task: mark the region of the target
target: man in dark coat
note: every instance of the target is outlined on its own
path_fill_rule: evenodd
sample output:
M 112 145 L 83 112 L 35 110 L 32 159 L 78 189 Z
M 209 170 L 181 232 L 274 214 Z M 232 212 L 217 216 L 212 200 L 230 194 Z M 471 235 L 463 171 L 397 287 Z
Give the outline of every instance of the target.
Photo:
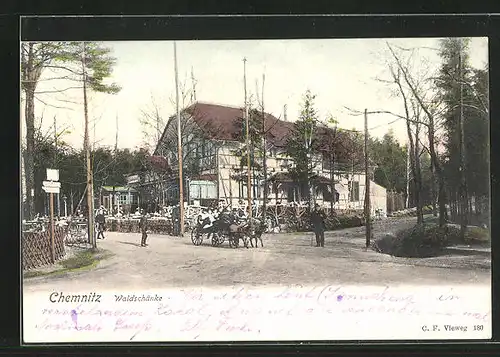
M 177 205 L 173 207 L 172 212 L 172 217 L 173 231 L 173 235 L 176 236 L 180 236 L 180 209 L 179 205 Z
M 96 216 L 96 221 L 98 228 L 97 240 L 98 239 L 103 239 L 105 238 L 104 234 L 105 226 L 105 218 L 104 214 L 103 209 L 99 209 L 99 210 Z M 102 238 L 99 237 L 103 236 L 102 237 Z
M 316 238 L 316 247 L 324 247 L 324 243 L 325 221 L 326 216 L 325 214 L 318 204 L 316 204 L 314 210 L 311 215 L 311 221 Z
M 141 243 L 141 247 L 143 247 L 147 246 L 146 242 L 147 238 L 147 232 L 148 224 L 147 217 L 144 210 L 142 208 L 141 212 L 141 216 L 139 224 L 139 226 L 141 230 L 142 236 Z

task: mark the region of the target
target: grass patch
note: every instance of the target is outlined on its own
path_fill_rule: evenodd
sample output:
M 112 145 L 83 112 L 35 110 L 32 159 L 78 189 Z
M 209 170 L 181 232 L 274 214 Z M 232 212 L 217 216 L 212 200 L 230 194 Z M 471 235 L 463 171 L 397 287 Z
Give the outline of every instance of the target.
M 91 249 L 78 252 L 73 257 L 57 262 L 54 268 L 56 269 L 49 271 L 44 271 L 36 270 L 28 271 L 23 274 L 23 278 L 32 278 L 44 276 L 53 276 L 73 272 L 88 270 L 96 267 L 99 262 L 114 255 L 110 252 L 105 250 L 93 250 Z
M 64 268 L 68 270 L 76 269 L 85 267 L 89 266 L 93 264 L 97 261 L 94 254 L 91 250 L 87 250 L 82 252 L 78 252 L 75 256 L 64 260 L 59 263 Z
M 33 271 L 28 271 L 23 274 L 23 277 L 26 278 L 32 278 L 46 275 L 46 273 L 39 271 L 35 270 L 31 270 Z

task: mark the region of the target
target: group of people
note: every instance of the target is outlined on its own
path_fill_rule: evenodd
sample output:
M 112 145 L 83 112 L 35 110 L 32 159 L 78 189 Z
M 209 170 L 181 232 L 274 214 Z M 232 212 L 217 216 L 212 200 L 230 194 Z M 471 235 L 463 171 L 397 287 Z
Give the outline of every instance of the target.
M 97 212 L 95 219 L 97 235 L 97 239 L 105 239 L 104 233 L 105 229 L 105 211 L 102 206 Z M 148 222 L 147 216 L 143 208 L 140 211 L 141 216 L 140 218 L 139 227 L 141 231 L 141 242 L 140 247 L 146 247 L 148 243 L 146 243 L 148 235 L 147 236 Z
M 210 229 L 219 218 L 224 219 L 227 223 L 232 224 L 244 221 L 248 218 L 248 212 L 242 207 L 229 209 L 231 208 L 228 206 L 219 208 L 204 208 L 198 217 L 198 224 L 201 224 L 204 230 Z M 316 204 L 314 209 L 311 213 L 311 222 L 316 239 L 316 247 L 324 247 L 325 242 L 325 238 L 324 234 L 325 230 L 325 224 L 326 214 L 321 208 L 319 204 Z M 104 233 L 105 229 L 105 212 L 102 206 L 98 211 L 95 218 L 97 231 L 97 239 L 105 239 Z M 147 241 L 148 219 L 144 209 L 141 209 L 139 227 L 141 231 L 141 247 L 147 247 Z
M 229 209 L 229 207 L 224 207 L 220 210 L 212 209 L 204 209 L 198 218 L 198 223 L 201 224 L 203 229 L 206 230 L 210 229 L 219 218 L 223 220 L 230 225 L 238 224 L 240 222 L 248 219 L 248 212 L 242 207 Z M 316 239 L 316 247 L 325 247 L 325 236 L 326 224 L 325 226 L 326 215 L 319 204 L 316 204 L 313 211 L 311 213 L 311 222 Z
M 210 229 L 219 218 L 220 218 L 229 223 L 235 223 L 239 222 L 244 221 L 248 218 L 248 213 L 243 207 L 235 208 L 230 209 L 228 206 L 217 209 L 213 208 L 204 208 L 198 217 L 198 224 L 200 224 L 204 230 Z

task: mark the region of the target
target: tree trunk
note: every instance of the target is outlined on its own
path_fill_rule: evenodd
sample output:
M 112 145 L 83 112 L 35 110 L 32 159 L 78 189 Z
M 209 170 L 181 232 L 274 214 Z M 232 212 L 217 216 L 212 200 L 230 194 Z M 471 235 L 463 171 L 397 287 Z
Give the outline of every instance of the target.
M 439 214 L 439 227 L 444 227 L 446 223 L 448 217 L 446 209 L 446 202 L 445 187 L 444 180 L 442 176 L 443 175 L 439 175 L 438 180 L 438 192 Z
M 28 208 L 28 219 L 33 219 L 35 214 L 34 201 L 34 196 L 32 196 L 32 190 L 34 191 L 35 186 L 34 171 L 34 164 L 35 132 L 34 123 L 35 119 L 34 108 L 34 88 L 25 89 L 26 96 L 25 111 L 26 133 L 26 151 L 24 157 L 24 163 L 26 190 L 26 200 Z
M 417 123 L 416 128 L 415 142 L 414 146 L 415 146 L 414 158 L 415 171 L 414 175 L 415 189 L 415 199 L 417 215 L 417 224 L 423 224 L 423 213 L 422 196 L 421 191 L 422 193 L 422 178 L 421 173 L 420 154 L 419 139 L 418 141 L 419 133 L 419 126 Z
M 334 156 L 332 151 L 330 159 L 331 158 L 330 162 L 331 164 L 330 170 L 331 180 L 331 193 L 330 212 L 330 216 L 332 216 L 333 218 L 334 212 L 334 203 L 336 195 L 335 194 L 335 184 L 334 179 L 335 181 L 334 174 Z
M 431 198 L 432 212 L 434 217 L 437 217 L 437 213 L 436 196 L 436 186 L 435 173 L 434 166 L 432 160 L 431 161 L 430 165 L 431 177 L 431 183 L 430 192 Z

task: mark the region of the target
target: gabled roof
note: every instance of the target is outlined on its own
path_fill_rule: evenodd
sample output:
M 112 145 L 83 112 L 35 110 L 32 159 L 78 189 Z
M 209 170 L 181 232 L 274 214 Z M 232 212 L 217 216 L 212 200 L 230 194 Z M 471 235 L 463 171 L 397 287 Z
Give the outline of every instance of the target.
M 241 120 L 244 116 L 244 107 L 233 107 L 207 103 L 198 102 L 183 110 L 190 114 L 195 121 L 206 134 L 208 138 L 217 140 L 238 141 L 242 133 Z M 293 123 L 285 122 L 268 113 L 265 113 L 265 125 L 268 132 L 267 139 L 273 144 L 277 146 L 283 146 L 286 142 L 287 135 L 293 127 Z
M 241 120 L 244 115 L 244 108 L 224 105 L 200 102 L 196 103 L 184 109 L 182 113 L 188 113 L 203 132 L 207 139 L 227 141 L 240 141 L 242 138 L 242 127 Z M 294 128 L 294 123 L 281 120 L 268 113 L 265 113 L 265 125 L 267 133 L 266 141 L 278 148 L 284 148 L 290 135 Z M 319 140 L 317 148 L 321 151 L 329 151 L 331 146 L 329 143 L 333 129 L 323 126 L 319 126 L 317 136 Z M 335 146 L 338 155 L 342 157 L 345 152 L 349 152 L 351 148 L 347 145 L 342 145 L 342 141 L 349 141 L 349 133 L 340 131 L 339 130 Z M 161 142 L 166 134 L 168 123 L 159 142 Z M 157 154 L 159 143 L 154 153 Z M 176 119 L 173 116 L 169 122 Z

